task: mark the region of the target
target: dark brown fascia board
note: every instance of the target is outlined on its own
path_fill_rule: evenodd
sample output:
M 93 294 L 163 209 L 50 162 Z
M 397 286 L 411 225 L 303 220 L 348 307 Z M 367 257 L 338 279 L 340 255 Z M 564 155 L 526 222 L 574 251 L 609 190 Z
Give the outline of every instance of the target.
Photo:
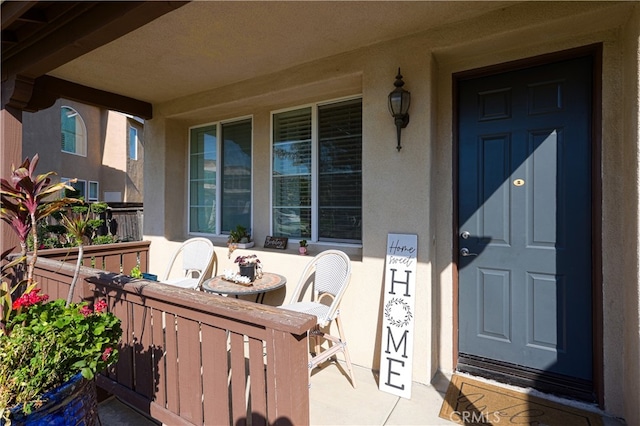
M 38 1 L 5 1 L 2 3 L 1 26 L 3 30 L 9 25 L 18 20 L 21 16 L 29 11 Z
M 2 81 L 17 74 L 34 78 L 42 76 L 82 55 L 114 40 L 188 3 L 187 1 L 170 2 L 166 1 L 118 2 L 99 2 L 74 18 L 57 27 L 54 23 L 47 29 L 42 30 L 47 33 L 47 38 L 38 38 L 38 43 L 33 43 L 7 58 L 3 57 L 2 62 Z
M 152 104 L 132 98 L 78 84 L 50 76 L 42 76 L 34 80 L 33 91 L 30 100 L 23 109 L 29 112 L 35 112 L 52 106 L 58 98 L 62 98 L 72 100 L 86 104 L 121 112 L 142 118 L 146 120 L 151 119 L 153 115 Z

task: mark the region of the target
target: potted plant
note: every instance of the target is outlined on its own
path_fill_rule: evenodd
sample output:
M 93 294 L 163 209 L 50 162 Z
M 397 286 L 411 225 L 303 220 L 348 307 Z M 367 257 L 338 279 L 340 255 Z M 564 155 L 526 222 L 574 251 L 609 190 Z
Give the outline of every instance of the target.
M 251 241 L 251 237 L 250 233 L 247 228 L 241 225 L 237 225 L 235 228 L 230 231 L 229 237 L 227 242 L 228 250 L 228 257 L 231 258 L 231 254 L 238 248 L 244 249 L 249 248 L 254 246 L 254 242 Z
M 308 247 L 307 240 L 305 239 L 303 239 L 299 241 L 299 253 L 302 255 L 307 255 Z
M 64 183 L 52 184 L 50 176 L 53 172 L 35 176 L 38 155 L 31 162 L 27 158 L 19 168 L 13 168 L 10 179 L 1 179 L 1 219 L 9 224 L 19 237 L 21 254 L 6 264 L 8 252 L 2 254 L 2 278 L 0 288 L 0 424 L 59 424 L 71 415 L 84 424 L 94 424 L 97 420 L 94 375 L 116 360 L 118 355 L 117 346 L 121 335 L 120 320 L 106 311 L 106 302 L 98 300 L 92 308 L 87 302 L 75 303 L 61 299 L 47 303 L 49 296 L 40 294 L 33 277 L 39 244 L 37 233 L 38 221 L 79 200 L 65 198 L 48 200 L 70 186 Z M 70 231 L 77 239 L 85 229 L 79 224 L 68 223 Z M 33 251 L 27 263 L 27 240 L 33 238 Z M 74 293 L 71 286 L 68 299 Z M 13 271 L 11 276 L 6 272 Z
M 239 267 L 239 275 L 248 277 L 251 282 L 255 281 L 256 275 L 259 279 L 261 277 L 262 267 L 261 262 L 256 255 L 237 256 L 234 263 L 237 263 Z
M 117 346 L 121 335 L 120 320 L 112 314 L 106 312 L 106 301 L 100 300 L 92 307 L 85 302 L 66 305 L 66 300 L 60 299 L 46 303 L 48 296 L 39 294 L 39 289 L 33 289 L 14 300 L 5 330 L 0 336 L 0 410 L 2 414 L 0 423 L 59 424 L 49 420 L 68 417 L 68 405 L 75 405 L 76 412 L 70 411 L 77 420 L 83 420 L 88 424 L 94 424 L 95 417 L 96 391 L 93 379 L 95 374 L 117 360 L 118 354 Z M 82 408 L 72 402 L 74 398 L 83 402 Z M 61 399 L 67 402 L 61 407 Z
M 235 229 L 231 229 L 228 240 L 228 244 L 236 244 L 236 248 L 248 248 L 253 247 L 254 243 L 251 239 L 251 235 L 247 228 L 241 225 L 236 225 Z

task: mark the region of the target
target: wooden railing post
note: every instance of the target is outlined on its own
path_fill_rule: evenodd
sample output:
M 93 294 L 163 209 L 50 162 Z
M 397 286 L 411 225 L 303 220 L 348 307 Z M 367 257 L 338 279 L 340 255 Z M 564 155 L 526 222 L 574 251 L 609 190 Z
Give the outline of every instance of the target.
M 269 403 L 268 424 L 280 425 L 309 425 L 309 404 L 308 391 L 309 387 L 308 356 L 308 340 L 306 335 L 295 335 L 274 330 L 270 330 L 271 338 L 267 343 L 273 345 L 267 349 L 267 353 L 272 355 L 267 361 L 267 378 Z

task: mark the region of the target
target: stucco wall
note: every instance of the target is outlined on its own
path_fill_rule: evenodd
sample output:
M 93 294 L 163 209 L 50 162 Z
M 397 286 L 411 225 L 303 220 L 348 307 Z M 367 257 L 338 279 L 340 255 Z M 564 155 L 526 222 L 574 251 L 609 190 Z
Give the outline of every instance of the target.
M 40 159 L 38 169 L 39 173 L 54 171 L 58 174 L 56 178 L 76 178 L 87 181 L 87 192 L 89 180 L 99 182 L 99 199 L 103 201 L 105 192 L 119 192 L 122 196 L 121 201 L 142 201 L 142 159 L 138 164 L 131 179 L 127 179 L 127 117 L 119 113 L 64 99 L 59 99 L 51 107 L 35 113 L 24 113 L 23 124 L 23 157 L 31 157 L 38 152 Z M 60 110 L 63 105 L 77 110 L 85 124 L 87 132 L 87 157 L 62 152 L 60 142 L 61 123 Z M 128 180 L 134 180 L 139 191 L 127 199 L 126 189 Z M 143 130 L 140 125 L 141 135 Z
M 107 192 L 120 193 L 120 201 L 125 201 L 125 187 L 127 164 L 128 148 L 126 139 L 127 133 L 127 118 L 123 114 L 113 111 L 103 111 L 103 118 L 105 133 L 104 139 L 105 143 L 105 147 L 102 162 L 104 168 L 102 173 L 103 179 L 100 186 L 101 193 Z
M 51 107 L 36 113 L 24 113 L 23 120 L 23 157 L 31 157 L 38 152 L 40 159 L 38 169 L 38 174 L 54 170 L 57 174 L 57 178 L 76 178 L 88 181 L 100 181 L 100 166 L 102 162 L 103 138 L 101 116 L 100 109 L 95 107 L 68 100 L 60 99 Z M 78 111 L 87 128 L 87 157 L 61 152 L 61 127 L 60 110 L 62 106 L 68 106 Z
M 248 115 L 253 116 L 253 228 L 258 247 L 249 251 L 258 252 L 266 268 L 286 275 L 290 292 L 308 259 L 295 254 L 295 244 L 284 253 L 259 249 L 270 230 L 270 111 L 358 94 L 363 96 L 363 246 L 342 246 L 353 258 L 353 278 L 343 303 L 342 312 L 352 358 L 356 364 L 379 369 L 380 326 L 385 246 L 388 233 L 417 233 L 419 244 L 413 380 L 428 384 L 437 370 L 450 374 L 453 369 L 453 331 L 452 174 L 452 73 L 602 42 L 603 46 L 602 153 L 603 219 L 604 379 L 606 409 L 615 415 L 637 417 L 637 393 L 630 392 L 640 380 L 637 356 L 639 338 L 638 309 L 638 90 L 637 53 L 638 24 L 629 24 L 630 17 L 638 15 L 636 3 L 540 3 L 532 2 L 493 12 L 484 18 L 445 27 L 293 68 L 283 72 L 154 106 L 155 118 L 145 124 L 148 137 L 145 177 L 145 235 L 152 239 L 151 270 L 159 273 L 171 253 L 187 236 L 186 201 L 188 127 Z M 403 149 L 396 152 L 395 129 L 385 103 L 399 65 L 408 89 L 412 94 L 411 121 L 402 134 Z M 214 238 L 220 262 L 219 271 L 232 266 L 226 255 L 225 237 Z M 266 302 L 276 304 L 289 299 L 283 292 L 269 295 Z M 625 238 L 631 247 L 631 254 L 623 258 L 621 242 Z M 629 354 L 620 352 L 620 341 L 628 341 Z M 311 248 L 311 254 L 332 246 L 315 244 Z M 631 228 L 633 237 L 623 235 Z M 622 204 L 626 215 L 618 214 Z

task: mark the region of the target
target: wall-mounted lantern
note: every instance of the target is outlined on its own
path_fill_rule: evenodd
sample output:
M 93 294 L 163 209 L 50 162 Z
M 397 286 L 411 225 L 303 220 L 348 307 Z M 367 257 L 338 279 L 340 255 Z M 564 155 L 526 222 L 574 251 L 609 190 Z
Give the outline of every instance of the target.
M 394 84 L 395 88 L 388 96 L 388 103 L 389 109 L 394 119 L 397 130 L 397 148 L 398 152 L 402 148 L 401 143 L 401 129 L 406 127 L 409 122 L 409 116 L 408 112 L 411 98 L 410 92 L 403 89 L 404 82 L 399 68 Z

